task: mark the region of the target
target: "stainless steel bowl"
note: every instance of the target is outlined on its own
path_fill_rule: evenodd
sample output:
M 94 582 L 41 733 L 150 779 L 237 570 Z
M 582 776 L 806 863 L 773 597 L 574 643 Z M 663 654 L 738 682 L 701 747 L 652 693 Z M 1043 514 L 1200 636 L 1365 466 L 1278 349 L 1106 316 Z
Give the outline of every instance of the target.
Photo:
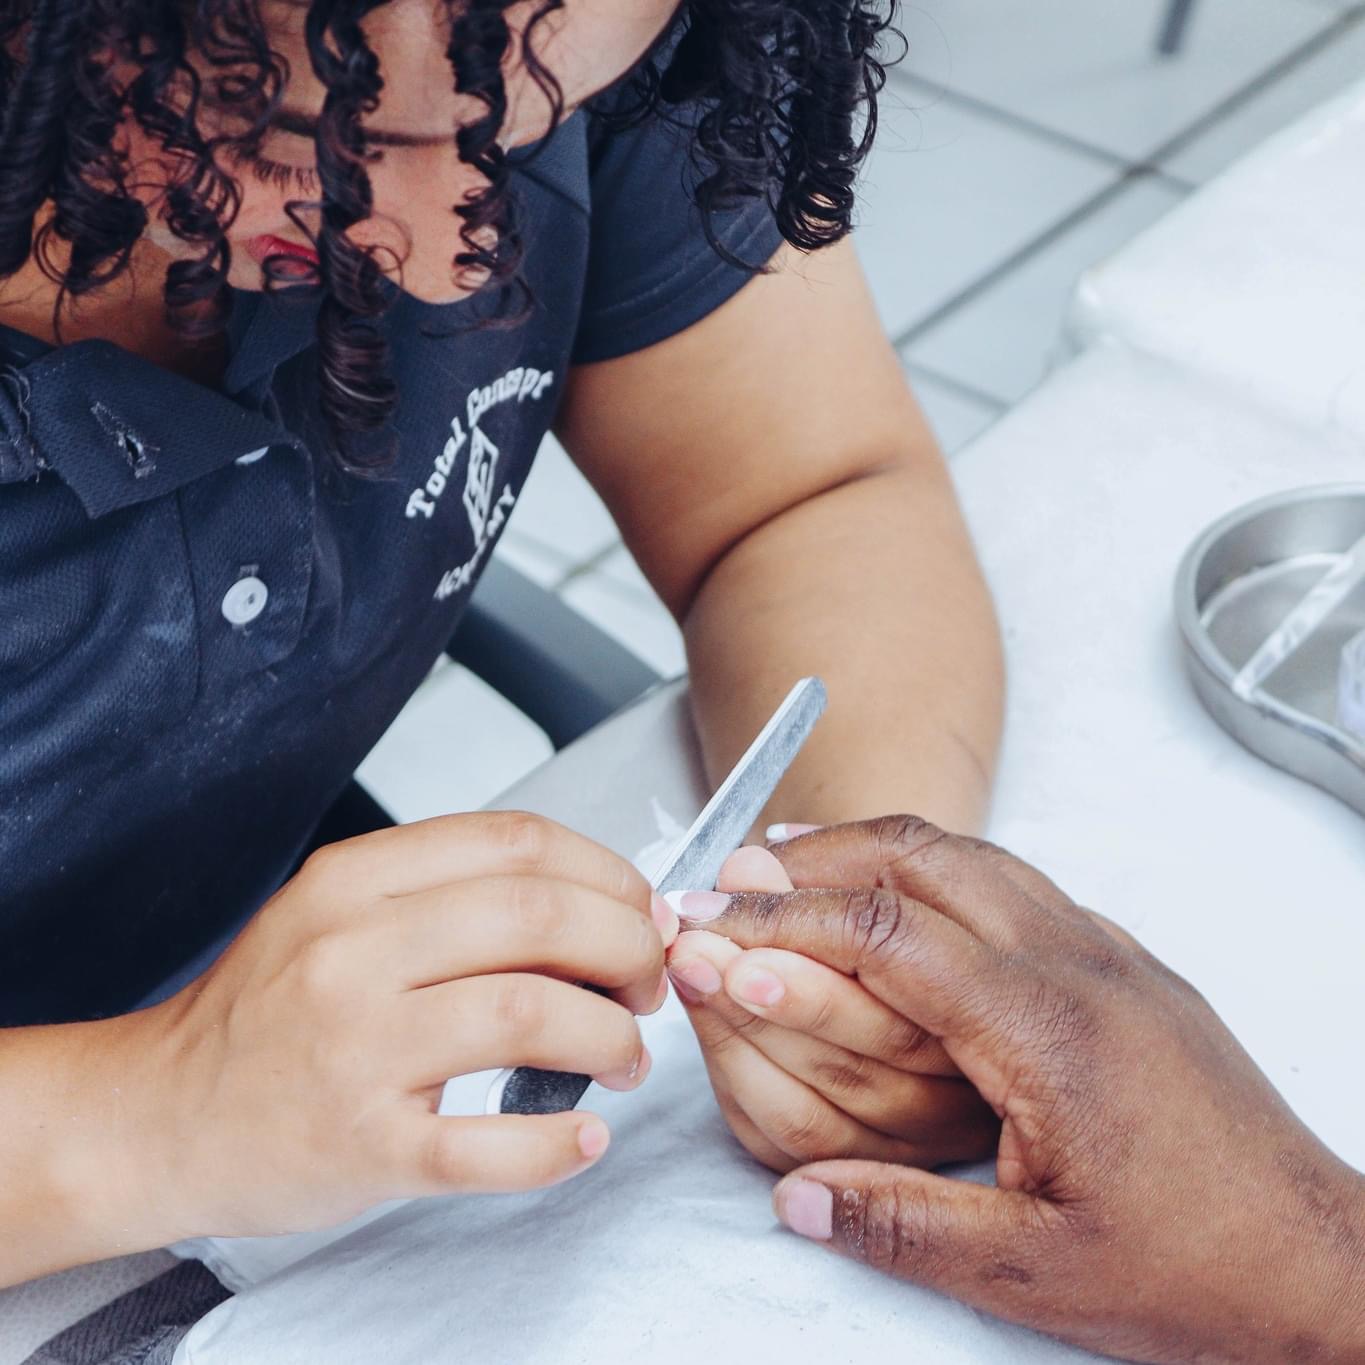
M 1200 699 L 1217 721 L 1243 745 L 1272 763 L 1326 789 L 1365 815 L 1365 741 L 1337 725 L 1337 687 L 1341 650 L 1348 640 L 1365 628 L 1365 584 L 1358 585 L 1311 636 L 1248 697 L 1237 696 L 1232 683 L 1241 668 L 1320 578 L 1365 534 L 1365 483 L 1311 487 L 1271 496 L 1234 511 L 1207 529 L 1185 554 L 1176 577 L 1175 608 L 1190 674 Z

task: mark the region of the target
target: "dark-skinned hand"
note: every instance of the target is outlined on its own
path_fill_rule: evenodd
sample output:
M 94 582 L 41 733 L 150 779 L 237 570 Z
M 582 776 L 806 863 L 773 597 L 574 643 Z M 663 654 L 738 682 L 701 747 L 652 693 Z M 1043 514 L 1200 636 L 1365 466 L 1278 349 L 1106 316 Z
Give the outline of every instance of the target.
M 739 977 L 752 954 L 772 969 L 772 949 L 808 958 L 852 981 L 893 1015 L 924 1030 L 999 1117 L 995 1188 L 894 1163 L 854 1160 L 823 1161 L 794 1170 L 775 1189 L 777 1214 L 792 1228 L 845 1254 L 1003 1317 L 1107 1354 L 1147 1362 L 1365 1362 L 1365 1179 L 1338 1159 L 1300 1122 L 1198 992 L 1112 923 L 1076 905 L 1041 873 L 992 845 L 950 835 L 913 818 L 897 817 L 810 832 L 772 849 L 796 890 L 737 893 L 704 927 L 736 948 L 725 975 Z

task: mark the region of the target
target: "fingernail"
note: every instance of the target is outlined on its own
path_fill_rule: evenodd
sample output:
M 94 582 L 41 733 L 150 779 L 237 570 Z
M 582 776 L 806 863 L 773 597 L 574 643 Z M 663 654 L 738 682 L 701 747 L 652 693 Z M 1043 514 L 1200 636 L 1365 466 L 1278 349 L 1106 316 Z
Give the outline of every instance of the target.
M 832 1194 L 828 1187 L 813 1181 L 797 1178 L 781 1182 L 776 1191 L 777 1213 L 782 1222 L 794 1232 L 814 1240 L 827 1241 L 832 1238 Z
M 720 974 L 710 962 L 702 958 L 693 958 L 678 964 L 670 964 L 669 973 L 675 985 L 685 998 L 693 1002 L 716 993 L 721 989 L 722 983 Z
M 768 843 L 783 842 L 820 829 L 820 825 L 797 823 L 779 823 L 768 826 L 765 832 L 765 837 Z
M 578 1127 L 577 1139 L 581 1154 L 588 1160 L 594 1160 L 604 1152 L 610 1142 L 610 1135 L 606 1125 L 599 1120 L 589 1119 Z
M 762 968 L 746 968 L 736 972 L 733 984 L 733 992 L 743 1003 L 760 1007 L 770 1007 L 776 1005 L 786 992 L 784 982 L 772 972 Z
M 613 1090 L 627 1090 L 635 1088 L 647 1077 L 652 1065 L 652 1058 L 647 1048 L 643 1046 L 635 1061 L 628 1070 L 603 1073 L 594 1078 L 600 1085 Z
M 694 922 L 704 922 L 717 918 L 723 913 L 730 901 L 730 896 L 714 891 L 674 891 L 666 894 L 664 898 L 680 918 Z
M 651 916 L 661 936 L 665 948 L 670 947 L 677 937 L 679 930 L 678 917 L 673 908 L 664 897 L 655 892 L 652 896 L 651 905 Z

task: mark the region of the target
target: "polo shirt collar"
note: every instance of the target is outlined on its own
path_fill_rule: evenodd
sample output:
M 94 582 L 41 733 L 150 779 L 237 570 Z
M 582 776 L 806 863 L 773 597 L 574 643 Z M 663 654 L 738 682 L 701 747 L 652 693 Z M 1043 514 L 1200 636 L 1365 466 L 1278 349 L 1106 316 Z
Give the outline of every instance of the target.
M 9 367 L 0 394 L 10 460 L 0 460 L 0 478 L 10 480 L 52 469 L 75 494 L 91 518 L 162 496 L 236 461 L 248 462 L 274 444 L 298 445 L 297 438 L 258 410 L 158 366 L 105 340 L 89 339 L 51 349 L 21 367 Z

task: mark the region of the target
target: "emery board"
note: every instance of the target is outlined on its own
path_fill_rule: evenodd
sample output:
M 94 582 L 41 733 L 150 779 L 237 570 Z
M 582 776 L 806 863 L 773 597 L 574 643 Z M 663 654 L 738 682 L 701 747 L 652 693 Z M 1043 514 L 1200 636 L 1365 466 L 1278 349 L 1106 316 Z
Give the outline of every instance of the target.
M 658 892 L 712 889 L 726 859 L 738 846 L 761 813 L 828 704 L 826 690 L 819 677 L 807 677 L 796 684 L 663 863 L 652 884 Z M 591 1082 L 588 1076 L 521 1066 L 502 1071 L 489 1088 L 486 1113 L 549 1114 L 574 1109 Z

